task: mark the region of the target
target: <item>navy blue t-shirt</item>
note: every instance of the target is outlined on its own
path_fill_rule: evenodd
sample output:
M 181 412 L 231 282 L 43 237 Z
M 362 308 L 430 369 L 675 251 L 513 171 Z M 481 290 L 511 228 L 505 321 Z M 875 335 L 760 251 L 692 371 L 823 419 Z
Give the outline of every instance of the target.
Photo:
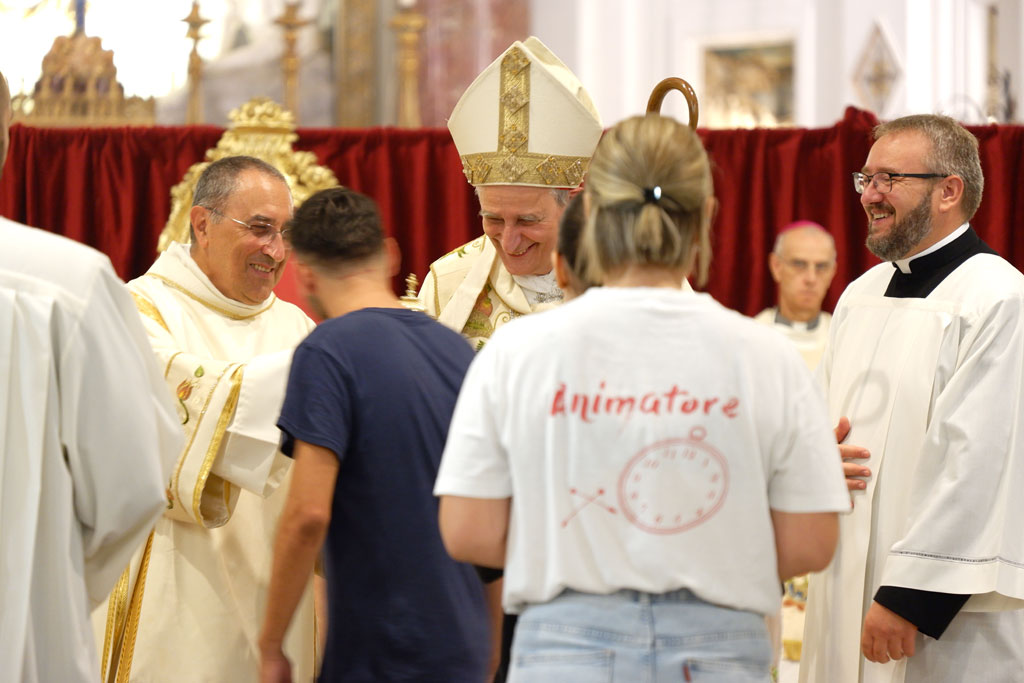
M 373 308 L 356 311 L 320 324 L 295 351 L 279 426 L 284 434 L 282 450 L 290 456 L 296 439 L 332 450 L 340 460 L 330 524 L 325 545 L 325 569 L 328 585 L 328 635 L 320 681 L 435 681 L 439 682 L 484 681 L 489 655 L 489 636 L 482 584 L 472 567 L 449 559 L 438 531 L 437 502 L 432 492 L 456 398 L 474 352 L 462 337 L 417 311 Z

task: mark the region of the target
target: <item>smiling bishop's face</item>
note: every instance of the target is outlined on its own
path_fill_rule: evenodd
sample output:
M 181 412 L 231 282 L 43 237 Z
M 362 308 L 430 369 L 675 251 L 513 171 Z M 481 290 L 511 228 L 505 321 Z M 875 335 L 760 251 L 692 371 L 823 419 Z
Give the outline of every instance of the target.
M 542 275 L 552 271 L 552 253 L 556 247 L 559 221 L 564 209 L 557 201 L 551 189 L 539 187 L 496 185 L 479 187 L 479 198 L 484 232 L 496 249 L 506 269 L 513 275 Z

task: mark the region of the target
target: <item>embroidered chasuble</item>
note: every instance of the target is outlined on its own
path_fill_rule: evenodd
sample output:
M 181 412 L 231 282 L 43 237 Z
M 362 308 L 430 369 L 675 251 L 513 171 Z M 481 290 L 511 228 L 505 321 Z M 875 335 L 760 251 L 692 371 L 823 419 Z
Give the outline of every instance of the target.
M 832 423 L 847 415 L 853 428 L 846 442 L 866 447 L 872 455 L 864 464 L 873 471 L 865 490 L 853 491 L 854 508 L 840 518 L 840 543 L 830 567 L 810 581 L 800 680 L 821 683 L 1020 681 L 1024 667 L 1024 544 L 1020 523 L 1024 516 L 1024 320 L 1024 276 L 985 245 L 966 224 L 934 249 L 904 262 L 878 264 L 845 290 L 834 313 L 828 346 L 818 371 L 826 390 Z M 870 663 L 859 652 L 863 617 L 875 600 L 918 625 L 915 656 L 884 664 Z
M 88 612 L 105 598 L 164 506 L 163 487 L 182 442 L 174 412 L 130 296 L 103 254 L 67 239 L 0 218 L 0 348 L 0 634 L 0 682 L 95 682 L 100 672 Z
M 175 243 L 162 254 L 146 274 L 128 284 L 177 407 L 186 442 L 167 484 L 167 509 L 111 595 L 107 607 L 93 619 L 103 662 L 104 680 L 217 682 L 259 680 L 259 656 L 257 642 L 265 605 L 274 534 L 288 488 L 282 485 L 290 461 L 278 451 L 280 436 L 276 424 L 283 398 L 292 351 L 315 325 L 298 308 L 272 295 L 260 305 L 248 306 L 223 296 L 193 261 L 186 245 Z M 314 628 L 311 593 L 308 589 L 285 642 L 285 653 L 291 660 L 296 681 L 312 681 L 314 674 Z
M 540 291 L 528 297 L 527 292 L 506 269 L 489 239 L 481 236 L 444 256 L 433 263 L 420 291 L 419 299 L 428 314 L 468 339 L 475 350 L 481 349 L 493 332 L 511 319 L 550 308 L 561 302 L 562 294 L 560 290 Z

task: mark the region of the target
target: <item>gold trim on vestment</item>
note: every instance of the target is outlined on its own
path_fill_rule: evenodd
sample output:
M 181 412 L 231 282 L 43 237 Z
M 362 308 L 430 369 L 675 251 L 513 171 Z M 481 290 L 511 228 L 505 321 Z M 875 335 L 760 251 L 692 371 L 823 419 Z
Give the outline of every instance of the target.
M 465 176 L 472 185 L 495 184 L 537 185 L 553 187 L 577 187 L 582 181 L 590 161 L 589 157 L 552 155 L 529 152 L 531 74 L 532 64 L 520 47 L 512 47 L 502 59 L 500 73 L 497 151 L 461 155 Z
M 201 524 L 203 519 L 201 514 L 200 505 L 203 491 L 229 422 L 233 416 L 238 402 L 245 366 L 240 364 L 232 374 L 229 395 L 221 412 L 195 484 L 193 496 L 193 511 L 195 519 Z
M 436 271 L 432 263 L 429 270 L 434 280 L 434 316 L 435 320 L 440 316 L 441 308 L 439 298 L 439 283 Z
M 190 291 L 182 285 L 160 274 L 149 272 L 144 275 L 155 278 L 160 280 L 169 286 L 179 291 L 213 311 L 234 320 L 245 320 L 253 318 L 267 311 L 274 303 L 276 299 L 274 294 L 270 294 L 270 302 L 263 308 L 250 314 L 239 314 L 218 306 L 203 299 Z
M 148 537 L 131 599 L 131 603 L 118 665 L 116 683 L 128 683 L 137 636 L 143 596 L 155 531 L 152 531 Z
M 176 499 L 178 495 L 178 485 L 182 468 L 193 443 L 200 428 L 202 422 L 213 396 L 213 394 L 223 377 L 232 366 L 228 365 L 221 373 L 207 394 L 206 400 L 187 443 L 178 461 L 172 480 L 172 493 Z
M 177 356 L 182 354 L 184 352 L 180 351 L 174 353 L 167 362 L 164 373 L 164 379 L 166 380 L 170 372 L 173 362 Z
M 119 655 L 121 639 L 123 635 L 127 610 L 131 565 L 129 564 L 115 585 L 108 600 L 108 610 L 101 664 L 101 680 L 106 680 L 107 676 L 108 662 Z
M 151 319 L 161 326 L 166 331 L 170 333 L 169 328 L 156 306 L 150 301 L 134 291 L 130 291 L 139 313 Z

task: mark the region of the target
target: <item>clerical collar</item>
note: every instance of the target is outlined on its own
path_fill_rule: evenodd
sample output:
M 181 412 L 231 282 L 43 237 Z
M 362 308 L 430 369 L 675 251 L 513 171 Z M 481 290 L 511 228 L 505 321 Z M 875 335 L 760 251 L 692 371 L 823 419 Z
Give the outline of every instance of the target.
M 531 307 L 541 303 L 561 302 L 564 297 L 563 291 L 558 287 L 553 270 L 547 274 L 541 275 L 513 275 L 513 278 L 523 291 Z
M 966 224 L 942 241 L 924 252 L 906 260 L 907 272 L 900 268 L 898 263 L 894 261 L 894 272 L 885 292 L 885 297 L 902 298 L 925 298 L 950 274 L 965 261 L 978 254 L 988 254 L 997 255 L 995 251 L 981 240 L 970 226 Z
M 271 307 L 277 299 L 272 292 L 262 303 L 253 305 L 243 303 L 230 298 L 222 293 L 202 270 L 192 257 L 189 245 L 176 242 L 172 242 L 144 275 L 162 280 L 168 285 L 219 314 L 238 320 L 248 319 L 257 316 Z
M 969 223 L 965 222 L 949 235 L 927 249 L 906 259 L 901 259 L 893 261 L 893 265 L 906 275 L 912 273 L 911 263 L 917 259 L 937 251 L 946 245 L 954 241 L 966 232 L 970 228 Z
M 812 319 L 806 322 L 792 321 L 784 317 L 776 307 L 774 319 L 775 324 L 785 325 L 799 331 L 813 331 L 819 326 L 821 319 L 821 312 Z

